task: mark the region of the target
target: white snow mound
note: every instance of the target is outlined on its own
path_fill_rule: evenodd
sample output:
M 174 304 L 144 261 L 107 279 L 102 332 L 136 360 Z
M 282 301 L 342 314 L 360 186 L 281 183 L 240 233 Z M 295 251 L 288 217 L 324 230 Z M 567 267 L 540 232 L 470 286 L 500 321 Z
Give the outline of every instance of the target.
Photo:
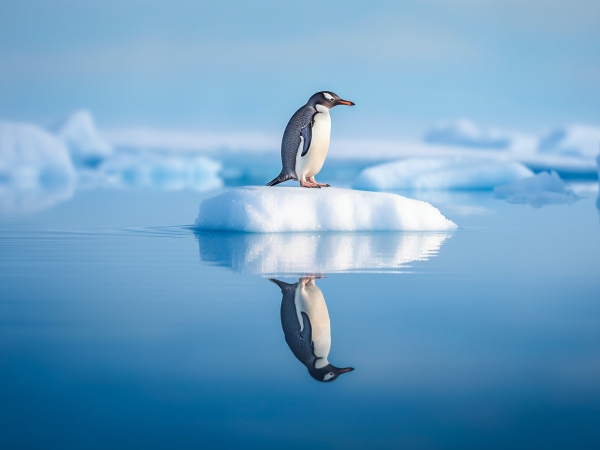
M 97 130 L 92 116 L 90 112 L 86 110 L 80 110 L 69 115 L 62 125 L 58 127 L 57 136 L 64 141 L 67 146 L 75 164 L 78 166 L 89 167 L 94 167 L 112 154 L 113 150 L 110 144 L 102 138 Z
M 202 260 L 233 269 L 237 272 L 267 276 L 280 276 L 352 272 L 391 271 L 400 270 L 412 261 L 425 261 L 437 255 L 444 241 L 449 238 L 450 234 L 442 232 L 358 233 L 224 233 L 198 232 L 197 237 Z
M 497 198 L 504 199 L 511 203 L 525 204 L 529 204 L 535 207 L 539 207 L 551 204 L 572 203 L 580 198 L 569 188 L 566 185 L 555 172 L 542 172 L 534 176 L 505 186 L 500 186 L 494 189 L 494 193 Z
M 60 201 L 65 200 L 72 195 L 75 182 L 75 172 L 67 150 L 63 143 L 54 136 L 37 126 L 21 123 L 0 122 L 0 211 L 12 213 L 29 212 L 44 209 Z
M 358 175 L 353 184 L 353 188 L 378 191 L 395 190 L 481 190 L 492 189 L 497 186 L 513 182 L 533 175 L 532 171 L 519 163 L 515 162 L 463 157 L 449 158 L 424 159 L 418 158 L 409 159 L 373 166 L 365 169 Z
M 200 205 L 200 210 L 194 227 L 201 230 L 221 230 L 264 233 L 285 232 L 342 231 L 431 231 L 456 229 L 456 225 L 441 214 L 439 210 L 428 203 L 393 194 L 366 192 L 334 188 L 311 189 L 296 187 L 275 187 L 238 187 L 217 196 L 203 201 Z

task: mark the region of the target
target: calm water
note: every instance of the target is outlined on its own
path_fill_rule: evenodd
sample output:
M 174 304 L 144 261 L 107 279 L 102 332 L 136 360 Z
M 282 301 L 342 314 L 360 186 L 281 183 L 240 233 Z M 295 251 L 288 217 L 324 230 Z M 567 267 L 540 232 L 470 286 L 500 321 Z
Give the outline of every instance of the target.
M 194 233 L 191 227 L 201 195 L 186 193 L 88 191 L 45 212 L 0 220 L 0 448 L 304 448 L 315 445 L 337 448 L 599 448 L 600 424 L 600 224 L 595 195 L 571 204 L 536 208 L 495 200 L 490 193 L 429 195 L 429 199 L 461 227 L 453 233 L 381 233 L 266 236 Z M 329 363 L 340 368 L 355 368 L 328 382 L 315 381 L 303 363 L 298 343 L 286 338 L 293 323 L 284 311 L 301 278 L 310 288 L 310 298 L 331 319 Z M 286 295 L 269 277 L 292 285 Z

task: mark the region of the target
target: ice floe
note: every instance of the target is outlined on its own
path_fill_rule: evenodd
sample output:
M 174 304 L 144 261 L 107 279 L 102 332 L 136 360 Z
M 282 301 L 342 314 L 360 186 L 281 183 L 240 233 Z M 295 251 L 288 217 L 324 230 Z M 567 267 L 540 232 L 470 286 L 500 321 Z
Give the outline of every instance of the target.
M 377 165 L 364 169 L 354 181 L 353 188 L 360 189 L 381 191 L 394 190 L 484 190 L 525 178 L 534 175 L 532 171 L 519 163 L 476 158 L 456 157 L 454 158 L 415 158 Z
M 566 185 L 555 172 L 543 172 L 534 176 L 503 186 L 496 187 L 493 192 L 497 198 L 504 199 L 511 203 L 528 204 L 538 208 L 543 206 L 552 204 L 571 203 L 581 198 L 575 194 L 573 190 Z
M 570 156 L 592 158 L 597 155 L 600 148 L 600 127 L 596 127 L 587 125 L 570 125 L 572 126 L 559 127 L 553 130 L 541 138 L 539 144 L 539 152 L 565 155 Z
M 60 125 L 56 127 L 56 135 L 64 141 L 70 153 L 74 163 L 78 167 L 89 167 L 94 168 L 111 155 L 113 151 L 112 146 L 100 135 L 95 126 L 93 118 L 90 112 L 86 110 L 80 110 L 71 114 Z
M 443 216 L 440 211 L 428 203 L 400 196 L 395 194 L 367 192 L 333 188 L 313 189 L 294 187 L 245 187 L 233 189 L 217 196 L 204 200 L 200 205 L 200 210 L 194 228 L 204 230 L 220 230 L 263 233 L 286 232 L 343 231 L 414 231 L 451 230 L 456 228 L 455 224 Z
M 443 243 L 451 235 L 442 232 L 358 233 L 230 233 L 196 232 L 201 259 L 219 266 L 230 268 L 237 272 L 267 276 L 281 276 L 334 273 L 339 272 L 390 271 L 404 270 L 409 263 L 415 261 L 424 261 L 437 255 Z
M 221 187 L 224 183 L 219 175 L 221 168 L 221 163 L 204 156 L 180 154 L 168 154 L 147 151 L 149 152 L 118 152 L 106 161 L 93 173 L 80 174 L 80 180 L 83 187 L 92 188 L 98 187 L 119 188 L 147 188 L 171 191 L 182 190 L 193 190 L 201 192 L 207 191 Z
M 72 195 L 75 182 L 75 172 L 67 149 L 61 140 L 44 130 L 33 125 L 20 123 L 0 122 L 0 211 L 10 213 L 31 212 L 41 210 L 67 199 Z

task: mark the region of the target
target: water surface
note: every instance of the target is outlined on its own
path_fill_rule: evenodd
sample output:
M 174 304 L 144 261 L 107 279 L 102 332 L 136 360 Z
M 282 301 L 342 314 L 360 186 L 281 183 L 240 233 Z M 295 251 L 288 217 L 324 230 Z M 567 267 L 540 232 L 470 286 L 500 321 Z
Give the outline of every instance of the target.
M 432 195 L 429 199 L 460 227 L 452 233 L 394 233 L 255 235 L 194 232 L 191 228 L 201 196 L 193 193 L 81 191 L 70 201 L 33 215 L 1 218 L 0 225 L 0 442 L 1 448 L 298 448 L 321 445 L 331 448 L 596 448 L 600 435 L 600 225 L 595 197 L 539 209 L 505 203 L 488 193 Z M 354 369 L 329 382 L 316 381 L 286 341 L 281 313 L 282 290 L 267 278 L 294 284 L 308 275 L 314 278 L 330 318 L 329 363 Z

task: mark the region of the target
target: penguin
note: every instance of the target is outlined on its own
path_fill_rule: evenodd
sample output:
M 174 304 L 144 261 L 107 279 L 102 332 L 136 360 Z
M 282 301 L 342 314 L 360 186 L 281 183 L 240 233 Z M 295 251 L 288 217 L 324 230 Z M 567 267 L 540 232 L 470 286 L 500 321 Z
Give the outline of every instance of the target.
M 298 360 L 307 367 L 309 373 L 316 381 L 329 382 L 337 379 L 339 375 L 355 370 L 351 367 L 343 368 L 338 368 L 329 363 L 328 358 L 331 344 L 330 321 L 326 304 L 322 293 L 315 283 L 315 276 L 301 278 L 297 283 L 291 284 L 274 279 L 268 280 L 279 286 L 283 294 L 281 306 L 281 322 L 287 344 Z
M 328 152 L 330 138 L 331 122 L 329 110 L 338 105 L 354 106 L 353 102 L 341 99 L 337 94 L 329 91 L 322 91 L 314 94 L 304 106 L 297 110 L 288 123 L 283 134 L 281 149 L 282 170 L 278 176 L 266 185 L 273 186 L 291 179 L 299 181 L 301 187 L 314 188 L 328 187 L 330 185 L 316 182 L 314 178 L 316 174 L 320 172 Z

